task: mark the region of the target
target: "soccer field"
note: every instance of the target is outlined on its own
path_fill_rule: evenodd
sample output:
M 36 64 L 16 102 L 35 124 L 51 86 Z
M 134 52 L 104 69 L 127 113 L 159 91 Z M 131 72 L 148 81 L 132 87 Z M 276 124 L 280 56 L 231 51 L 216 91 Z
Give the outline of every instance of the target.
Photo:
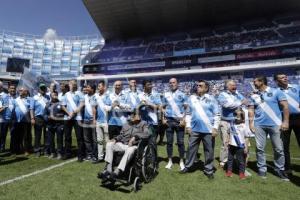
M 248 170 L 253 174 L 250 178 L 240 181 L 237 174 L 231 178 L 224 177 L 225 172 L 221 169 L 217 168 L 214 180 L 208 180 L 200 170 L 187 174 L 179 174 L 179 164 L 174 166 L 172 170 L 167 170 L 163 167 L 166 165 L 166 146 L 159 146 L 159 150 L 160 164 L 159 173 L 155 179 L 148 184 L 144 184 L 141 190 L 136 193 L 130 192 L 130 188 L 122 187 L 114 191 L 101 187 L 100 181 L 96 177 L 97 172 L 104 167 L 104 163 L 94 164 L 87 162 L 79 163 L 75 160 L 61 161 L 44 157 L 36 158 L 33 154 L 27 157 L 23 156 L 9 156 L 4 153 L 0 155 L 0 200 L 11 200 L 16 199 L 20 200 L 45 199 L 83 199 L 87 200 L 96 199 L 182 199 L 258 199 L 270 199 L 274 200 L 279 199 L 299 199 L 300 195 L 300 152 L 293 135 L 291 139 L 291 151 L 294 174 L 290 182 L 285 182 L 274 176 L 270 167 L 267 175 L 267 179 L 263 180 L 256 175 L 255 150 L 255 144 L 252 140 L 251 157 Z M 271 146 L 268 140 L 267 151 L 267 159 L 272 166 Z M 218 157 L 220 139 L 218 136 L 215 152 L 215 157 Z M 200 160 L 203 160 L 202 145 L 199 151 L 201 153 Z M 178 155 L 176 146 L 174 149 L 175 156 Z M 215 160 L 215 167 L 219 163 Z

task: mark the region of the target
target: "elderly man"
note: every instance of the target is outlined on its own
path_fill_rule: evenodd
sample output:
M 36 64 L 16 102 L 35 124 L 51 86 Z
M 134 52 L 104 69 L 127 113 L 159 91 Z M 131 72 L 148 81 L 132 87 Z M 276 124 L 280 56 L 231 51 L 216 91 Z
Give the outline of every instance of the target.
M 114 82 L 114 92 L 113 92 L 108 95 L 107 104 L 110 108 L 108 115 L 108 127 L 109 139 L 111 139 L 118 135 L 119 135 L 123 125 L 127 123 L 128 112 L 132 109 L 130 106 L 130 101 L 128 97 L 128 95 L 123 92 L 123 82 L 118 80 Z
M 289 128 L 289 112 L 287 99 L 283 92 L 277 89 L 268 87 L 266 77 L 262 76 L 257 76 L 254 80 L 254 85 L 257 91 L 253 92 L 251 96 L 251 102 L 249 108 L 249 124 L 251 131 L 255 133 L 256 145 L 256 155 L 257 159 L 258 175 L 262 178 L 266 178 L 267 167 L 266 163 L 265 150 L 267 135 L 269 135 L 272 143 L 274 155 L 274 159 L 275 171 L 281 180 L 289 181 L 284 171 L 284 167 L 285 161 L 282 141 L 281 138 L 281 131 L 283 135 Z M 282 109 L 282 114 L 281 111 L 280 106 Z
M 150 136 L 148 126 L 146 122 L 141 120 L 141 118 L 138 112 L 134 112 L 131 116 L 131 121 L 127 124 L 123 125 L 120 135 L 117 136 L 107 143 L 106 148 L 106 153 L 105 160 L 107 164 L 106 166 L 106 170 L 99 174 L 99 178 L 106 178 L 109 176 L 113 182 L 125 169 L 127 165 L 131 160 L 137 148 L 137 145 L 139 140 L 148 138 Z M 125 152 L 117 168 L 113 172 L 113 165 L 112 167 L 113 159 L 113 152 Z
M 247 99 L 245 99 L 243 95 L 238 92 L 237 89 L 236 82 L 233 80 L 228 80 L 226 83 L 226 91 L 221 92 L 218 97 L 218 100 L 221 107 L 221 120 L 220 127 L 221 137 L 222 145 L 221 143 L 220 158 L 220 167 L 222 167 L 223 168 L 226 163 L 228 159 L 228 147 L 229 141 L 230 125 L 235 119 L 234 114 L 237 108 L 247 105 L 248 103 Z

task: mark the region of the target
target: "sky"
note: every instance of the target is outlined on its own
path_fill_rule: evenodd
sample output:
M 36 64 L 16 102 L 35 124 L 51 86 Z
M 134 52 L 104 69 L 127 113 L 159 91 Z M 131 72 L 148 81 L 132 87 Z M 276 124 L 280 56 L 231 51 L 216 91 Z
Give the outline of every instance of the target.
M 98 29 L 81 0 L 0 0 L 0 31 L 6 30 L 16 32 L 38 35 L 44 35 L 49 28 L 51 32 L 55 32 L 59 36 L 75 36 L 100 34 Z

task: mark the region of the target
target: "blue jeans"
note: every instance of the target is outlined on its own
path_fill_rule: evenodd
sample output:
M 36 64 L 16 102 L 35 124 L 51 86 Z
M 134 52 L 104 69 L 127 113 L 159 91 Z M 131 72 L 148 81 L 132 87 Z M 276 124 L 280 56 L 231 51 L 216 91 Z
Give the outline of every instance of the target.
M 173 154 L 173 146 L 174 136 L 174 132 L 176 132 L 177 144 L 178 145 L 179 157 L 183 159 L 184 157 L 185 150 L 184 143 L 184 128 L 179 126 L 179 121 L 175 120 L 169 120 L 168 118 L 167 125 L 168 123 L 168 128 L 166 129 L 167 143 L 167 150 L 168 158 L 172 158 Z
M 283 144 L 281 138 L 281 134 L 280 127 L 278 126 L 257 126 L 255 127 L 256 131 L 255 135 L 256 143 L 256 148 L 257 166 L 259 171 L 262 172 L 267 172 L 266 160 L 265 153 L 265 149 L 267 137 L 269 133 L 270 137 L 273 149 L 274 157 L 274 163 L 276 170 L 284 170 L 285 159 L 284 157 Z

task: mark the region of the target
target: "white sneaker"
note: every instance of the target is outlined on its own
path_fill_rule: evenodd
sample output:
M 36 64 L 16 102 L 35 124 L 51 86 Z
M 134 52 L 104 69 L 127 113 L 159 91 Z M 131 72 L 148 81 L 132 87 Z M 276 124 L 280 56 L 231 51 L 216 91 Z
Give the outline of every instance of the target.
M 245 170 L 245 176 L 248 177 L 252 176 L 252 174 L 247 170 Z
M 182 171 L 185 167 L 185 165 L 183 161 L 181 161 L 180 164 L 180 168 Z
M 167 165 L 166 164 L 165 168 L 170 170 L 172 167 L 173 163 L 169 161 Z

